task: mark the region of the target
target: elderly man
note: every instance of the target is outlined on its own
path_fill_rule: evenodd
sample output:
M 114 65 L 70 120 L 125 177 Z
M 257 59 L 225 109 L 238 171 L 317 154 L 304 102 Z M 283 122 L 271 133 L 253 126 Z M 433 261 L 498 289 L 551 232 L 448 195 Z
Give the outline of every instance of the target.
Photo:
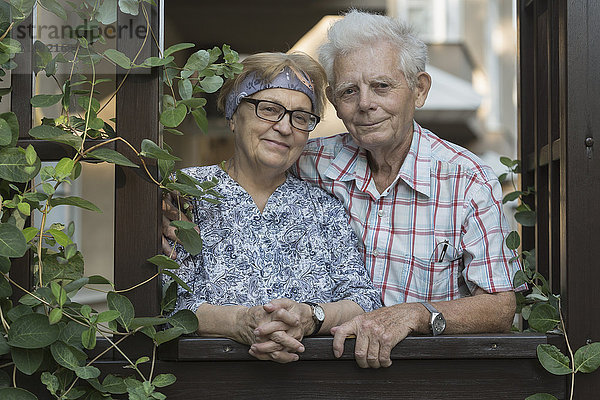
M 321 187 L 341 200 L 348 212 L 350 222 L 358 236 L 366 266 L 373 282 L 381 291 L 385 307 L 359 316 L 331 330 L 334 335 L 333 352 L 338 357 L 342 354 L 345 338 L 356 335 L 355 358 L 361 368 L 389 367 L 391 349 L 410 334 L 501 332 L 510 330 L 515 308 L 512 278 L 520 266 L 510 259 L 515 255 L 505 246 L 504 239 L 509 230 L 502 211 L 501 187 L 493 171 L 477 157 L 465 149 L 441 139 L 413 121 L 415 109 L 424 105 L 432 80 L 425 70 L 427 52 L 425 44 L 400 22 L 388 17 L 352 11 L 330 28 L 326 45 L 321 48 L 320 58 L 329 78 L 328 96 L 349 132 L 335 136 L 310 140 L 293 171 L 301 178 Z M 252 345 L 253 354 L 279 346 L 283 350 L 294 351 L 283 342 L 277 343 L 267 342 Z M 257 334 L 266 335 L 272 332 L 258 327 Z
M 393 347 L 411 333 L 425 334 L 495 332 L 510 331 L 516 304 L 511 280 L 520 266 L 510 259 L 515 255 L 505 246 L 504 239 L 509 230 L 502 211 L 502 196 L 500 184 L 491 169 L 469 151 L 441 139 L 413 121 L 415 108 L 423 106 L 431 85 L 431 77 L 425 72 L 426 46 L 403 25 L 392 18 L 352 11 L 329 29 L 328 42 L 320 49 L 320 60 L 329 78 L 328 97 L 348 130 L 346 134 L 310 140 L 297 164 L 297 173 L 301 178 L 325 189 L 340 199 L 347 209 L 352 226 L 361 240 L 361 249 L 372 280 L 381 290 L 385 307 L 360 316 L 332 330 L 334 334 L 334 354 L 340 357 L 346 336 L 356 335 L 355 356 L 359 366 L 376 368 L 391 366 L 390 353 Z

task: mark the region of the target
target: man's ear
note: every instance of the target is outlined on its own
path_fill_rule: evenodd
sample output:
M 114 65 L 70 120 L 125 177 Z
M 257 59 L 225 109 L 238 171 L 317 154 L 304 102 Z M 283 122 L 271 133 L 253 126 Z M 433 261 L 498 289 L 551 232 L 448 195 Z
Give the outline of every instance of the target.
M 335 100 L 333 94 L 333 90 L 331 86 L 327 86 L 326 91 L 326 96 L 329 101 L 335 106 Z
M 336 112 L 337 117 L 341 119 L 341 118 L 338 111 L 336 106 L 335 99 L 332 87 L 330 86 L 329 85 L 326 89 L 326 94 L 327 98 L 332 105 L 333 105 Z
M 415 90 L 416 97 L 415 100 L 415 106 L 418 108 L 422 107 L 425 103 L 428 93 L 431 87 L 431 77 L 428 73 L 424 72 L 417 73 L 417 84 Z

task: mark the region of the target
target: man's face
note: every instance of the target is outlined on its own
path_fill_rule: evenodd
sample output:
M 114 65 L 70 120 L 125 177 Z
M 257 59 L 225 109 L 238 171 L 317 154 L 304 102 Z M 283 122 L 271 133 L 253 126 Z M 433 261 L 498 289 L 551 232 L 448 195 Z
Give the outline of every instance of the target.
M 364 46 L 347 55 L 336 58 L 334 65 L 335 86 L 328 89 L 328 96 L 336 108 L 338 117 L 343 121 L 349 132 L 360 146 L 372 152 L 385 151 L 395 148 L 412 139 L 413 119 L 415 108 L 423 105 L 429 88 L 429 77 L 424 72 L 425 85 L 420 74 L 419 83 L 414 90 L 410 90 L 404 75 L 399 69 L 396 49 L 387 43 L 381 43 L 373 46 Z

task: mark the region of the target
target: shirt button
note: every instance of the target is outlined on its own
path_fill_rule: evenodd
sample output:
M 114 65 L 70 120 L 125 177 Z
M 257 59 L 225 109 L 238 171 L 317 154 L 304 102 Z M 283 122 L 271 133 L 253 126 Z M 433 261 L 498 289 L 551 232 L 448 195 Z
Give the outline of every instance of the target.
M 382 217 L 384 214 L 384 212 L 381 208 L 377 213 L 379 217 Z
M 376 249 L 374 249 L 372 254 L 376 257 L 379 255 L 379 251 Z

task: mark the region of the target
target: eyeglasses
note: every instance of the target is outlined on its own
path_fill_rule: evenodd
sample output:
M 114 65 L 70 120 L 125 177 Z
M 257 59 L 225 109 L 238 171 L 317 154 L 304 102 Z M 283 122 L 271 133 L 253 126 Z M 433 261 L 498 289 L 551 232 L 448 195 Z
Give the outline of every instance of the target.
M 297 110 L 289 110 L 277 103 L 271 101 L 249 98 L 245 97 L 240 100 L 245 101 L 254 105 L 256 116 L 264 120 L 271 122 L 278 122 L 282 120 L 286 114 L 290 113 L 290 122 L 292 127 L 305 132 L 309 132 L 315 129 L 320 120 L 320 117 L 307 111 Z

